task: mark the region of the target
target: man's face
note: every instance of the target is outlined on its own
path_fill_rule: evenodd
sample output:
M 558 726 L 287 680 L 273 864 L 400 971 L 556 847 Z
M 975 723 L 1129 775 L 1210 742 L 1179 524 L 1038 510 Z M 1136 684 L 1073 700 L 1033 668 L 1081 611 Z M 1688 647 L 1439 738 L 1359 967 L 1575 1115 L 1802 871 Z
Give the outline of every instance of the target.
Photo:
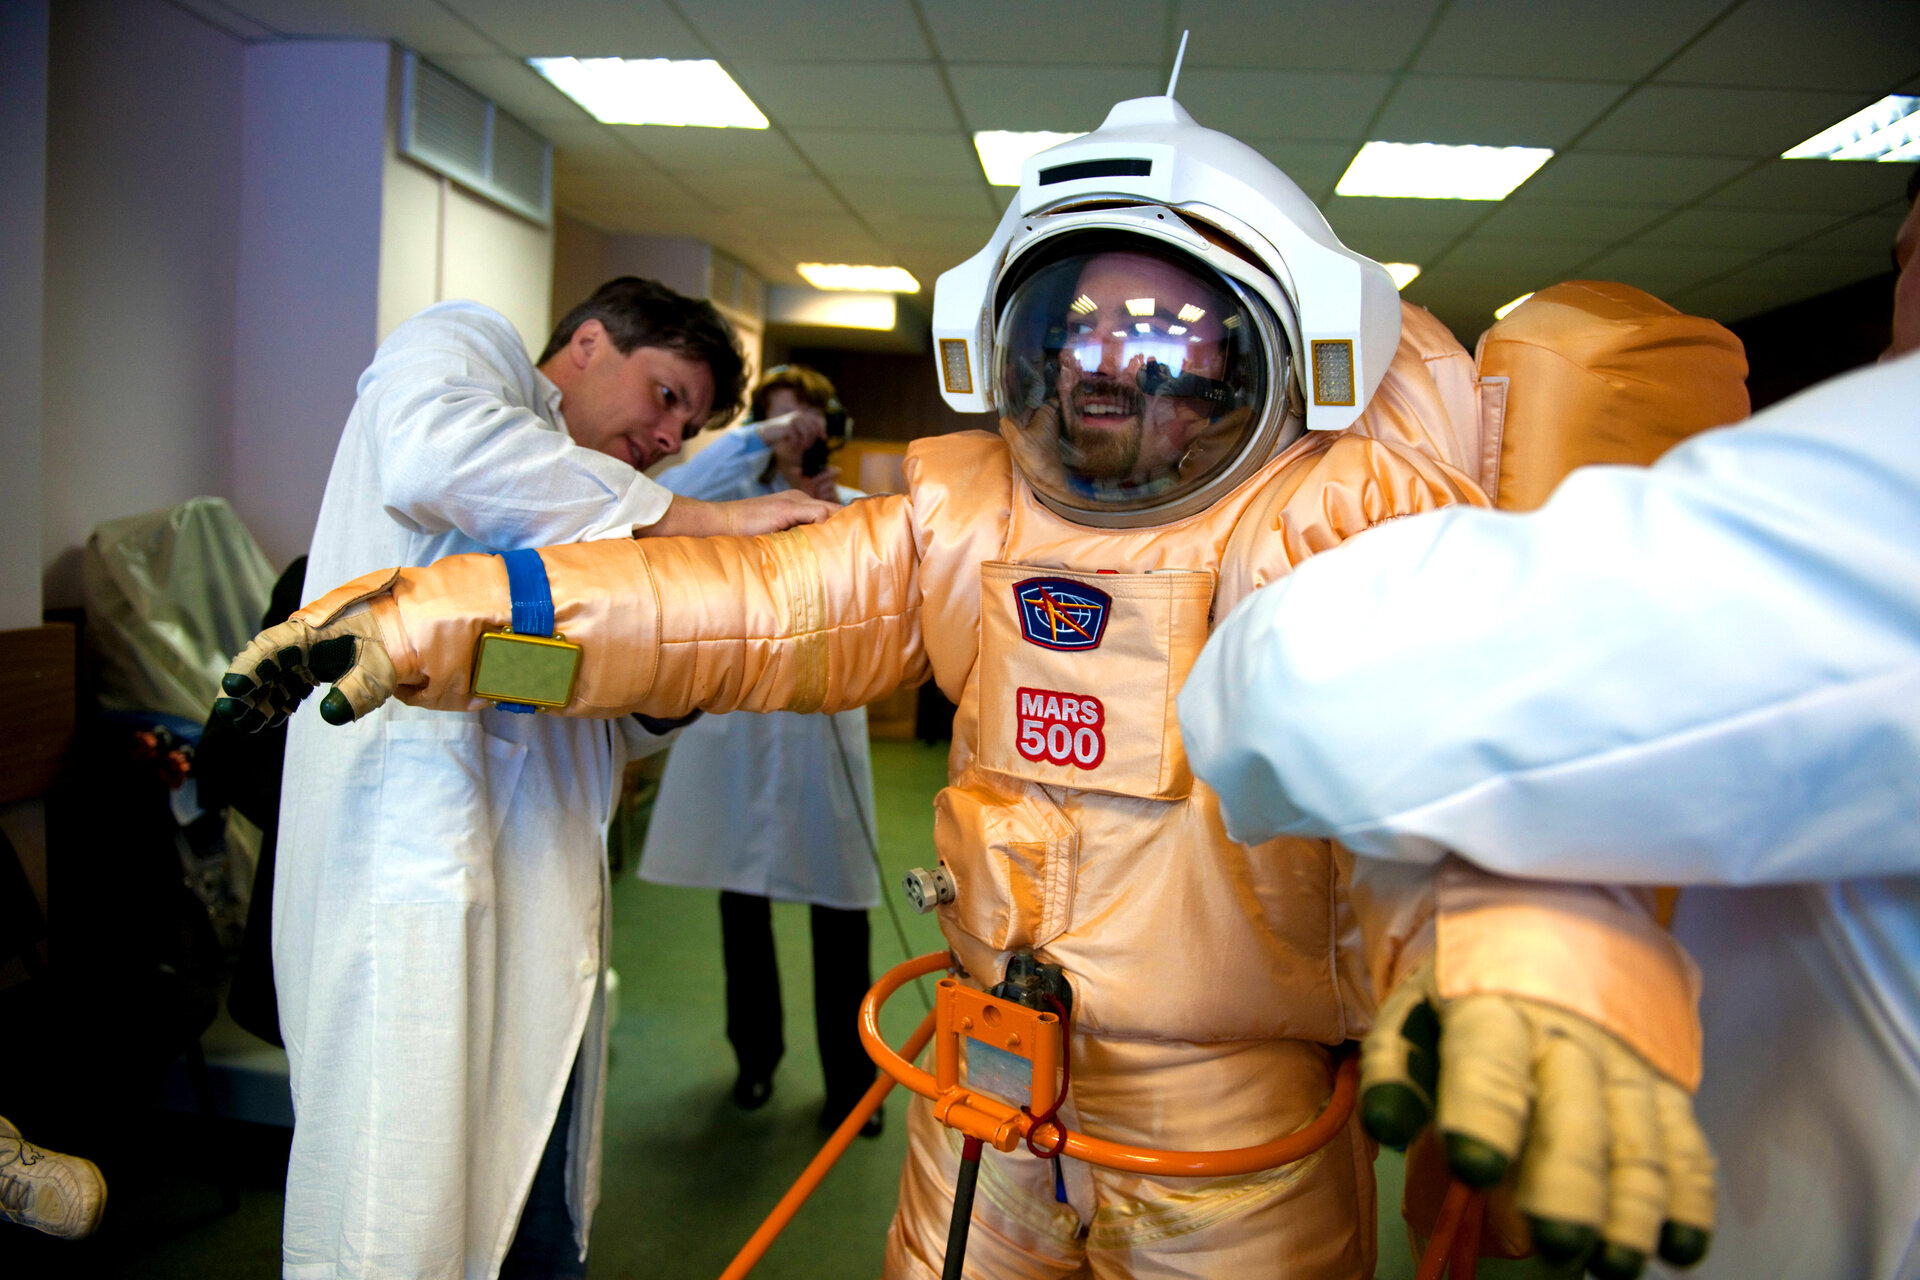
M 570 377 L 554 379 L 563 388 L 562 413 L 574 442 L 642 469 L 680 449 L 682 442 L 707 421 L 714 393 L 712 374 L 704 362 L 661 347 L 641 347 L 622 355 L 597 320 L 587 320 L 555 360 L 568 362 Z
M 1142 388 L 1142 374 L 1168 377 L 1185 372 L 1216 379 L 1222 376 L 1226 360 L 1225 299 L 1174 265 L 1149 255 L 1118 252 L 1093 256 L 1079 275 L 1072 314 L 1066 318 L 1070 342 L 1060 355 L 1057 389 L 1062 413 L 1061 430 L 1072 447 L 1076 472 L 1094 479 L 1143 479 L 1172 469 L 1211 416 L 1208 401 L 1147 394 Z
M 1920 200 L 1916 200 L 1897 234 L 1894 248 L 1895 260 L 1900 269 L 1895 288 L 1891 343 L 1881 359 L 1920 349 Z

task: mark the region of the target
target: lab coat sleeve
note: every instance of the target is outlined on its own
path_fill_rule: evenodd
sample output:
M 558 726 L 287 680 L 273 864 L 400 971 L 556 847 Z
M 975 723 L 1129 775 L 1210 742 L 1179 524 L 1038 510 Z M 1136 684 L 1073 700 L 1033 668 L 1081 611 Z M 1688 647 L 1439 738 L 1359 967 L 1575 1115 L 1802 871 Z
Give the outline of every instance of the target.
M 1249 597 L 1216 631 L 1179 697 L 1182 732 L 1196 772 L 1219 792 L 1230 831 L 1245 841 L 1283 833 L 1332 835 L 1362 854 L 1430 861 L 1449 849 L 1508 876 L 1648 883 L 1757 883 L 1911 873 L 1920 867 L 1920 357 L 1910 356 L 1829 382 L 1736 426 L 1696 436 L 1649 469 L 1597 467 L 1574 472 L 1539 512 L 1522 515 L 1459 508 L 1370 531 Z
M 751 424 L 727 429 L 716 440 L 683 463 L 661 472 L 656 482 L 673 493 L 705 501 L 723 501 L 766 491 L 758 485 L 759 476 L 765 468 L 771 451 Z
M 402 526 L 429 535 L 455 530 L 487 546 L 516 547 L 629 535 L 634 527 L 653 524 L 665 514 L 673 494 L 624 462 L 578 444 L 519 402 L 512 349 L 520 341 L 503 319 L 475 307 L 457 322 L 431 315 L 411 319 L 385 343 L 359 384 L 360 404 L 369 417 L 367 440 L 376 457 L 382 507 Z
M 637 712 L 668 719 L 692 710 L 834 712 L 860 706 L 930 673 L 921 637 L 919 573 L 907 496 L 892 496 L 857 503 L 824 522 L 762 537 L 654 538 L 595 542 L 541 549 L 555 605 L 555 630 L 584 649 L 573 700 L 558 714 L 607 717 Z M 309 621 L 327 619 L 350 603 L 369 597 L 406 703 L 443 710 L 473 710 L 486 705 L 468 694 L 470 664 L 480 634 L 505 628 L 511 610 L 504 561 L 496 555 L 446 557 L 430 567 L 382 571 L 351 582 L 295 615 Z

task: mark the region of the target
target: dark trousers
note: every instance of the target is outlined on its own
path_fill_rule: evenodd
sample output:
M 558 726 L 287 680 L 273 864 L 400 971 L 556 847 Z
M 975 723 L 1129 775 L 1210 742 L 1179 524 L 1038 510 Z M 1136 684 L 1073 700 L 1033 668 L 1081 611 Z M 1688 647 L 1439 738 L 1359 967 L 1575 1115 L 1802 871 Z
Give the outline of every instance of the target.
M 870 985 L 868 913 L 814 905 L 810 908 L 816 1035 L 830 1109 L 845 1111 L 862 1095 L 875 1079 L 875 1068 L 862 1047 L 858 1035 L 859 1005 Z M 727 1007 L 727 1035 L 743 1075 L 769 1078 L 784 1052 L 781 997 L 768 898 L 722 890 L 720 900 Z
M 514 1237 L 499 1273 L 499 1280 L 576 1280 L 587 1275 L 586 1263 L 580 1259 L 567 1200 L 565 1170 L 576 1088 L 577 1073 L 569 1078 Z

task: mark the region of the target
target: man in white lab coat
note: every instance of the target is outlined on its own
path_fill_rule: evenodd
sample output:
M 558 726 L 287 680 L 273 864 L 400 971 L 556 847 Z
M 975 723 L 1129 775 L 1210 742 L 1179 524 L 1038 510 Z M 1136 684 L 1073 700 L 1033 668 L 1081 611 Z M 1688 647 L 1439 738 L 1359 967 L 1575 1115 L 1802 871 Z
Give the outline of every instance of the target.
M 1899 231 L 1893 340 L 1882 361 L 1676 448 L 1651 469 L 1589 468 L 1569 477 L 1540 512 L 1521 516 L 1460 508 L 1366 533 L 1249 598 L 1215 633 L 1180 697 L 1181 725 L 1196 772 L 1216 788 L 1236 838 L 1330 833 L 1361 853 L 1421 862 L 1451 850 L 1506 875 L 1684 885 L 1672 929 L 1702 968 L 1706 1074 L 1696 1105 L 1721 1162 L 1720 1232 L 1696 1280 L 1772 1277 L 1920 1278 L 1920 798 L 1920 202 Z
M 597 1187 L 605 1046 L 602 985 L 608 924 L 603 832 L 626 757 L 650 743 L 633 721 L 572 720 L 494 710 L 445 717 L 396 705 L 343 729 L 321 724 L 325 705 L 296 714 L 289 733 L 274 911 L 275 969 L 297 1119 L 287 1181 L 283 1260 L 288 1278 L 580 1275 Z M 381 566 L 426 564 L 446 554 L 642 535 L 767 532 L 824 518 L 832 506 L 792 492 L 740 503 L 706 503 L 668 493 L 639 470 L 738 408 L 745 364 L 732 333 L 712 307 L 632 277 L 611 281 L 561 321 L 536 367 L 506 319 L 477 303 L 439 303 L 395 329 L 362 377 L 323 498 L 308 578 L 329 583 Z M 713 466 L 753 442 L 714 451 Z

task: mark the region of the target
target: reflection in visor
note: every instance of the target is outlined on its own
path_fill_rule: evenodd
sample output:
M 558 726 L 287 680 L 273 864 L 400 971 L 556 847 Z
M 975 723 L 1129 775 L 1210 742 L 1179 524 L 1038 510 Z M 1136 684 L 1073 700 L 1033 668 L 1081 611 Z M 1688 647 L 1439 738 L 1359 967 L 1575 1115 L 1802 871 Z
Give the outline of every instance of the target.
M 1258 429 L 1270 376 L 1268 358 L 1247 305 L 1224 279 L 1178 252 L 1138 238 L 1100 233 L 1059 246 L 1015 284 L 1004 306 L 996 350 L 998 400 L 1019 465 L 1035 489 L 1069 507 L 1123 512 L 1157 506 L 1204 484 L 1232 464 Z

